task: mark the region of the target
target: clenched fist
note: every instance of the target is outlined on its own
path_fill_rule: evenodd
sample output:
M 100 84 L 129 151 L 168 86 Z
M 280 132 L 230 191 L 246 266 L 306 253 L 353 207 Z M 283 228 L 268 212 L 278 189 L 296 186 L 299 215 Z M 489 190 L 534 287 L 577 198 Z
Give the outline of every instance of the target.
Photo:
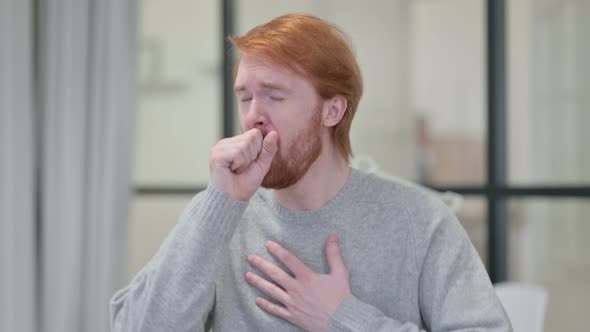
M 223 139 L 212 147 L 209 161 L 210 171 L 210 181 L 213 186 L 236 200 L 247 201 L 252 197 L 262 182 L 265 176 L 268 172 L 273 159 L 278 149 L 278 134 L 274 131 L 269 132 L 264 138 L 260 129 L 254 128 L 240 135 L 234 137 Z

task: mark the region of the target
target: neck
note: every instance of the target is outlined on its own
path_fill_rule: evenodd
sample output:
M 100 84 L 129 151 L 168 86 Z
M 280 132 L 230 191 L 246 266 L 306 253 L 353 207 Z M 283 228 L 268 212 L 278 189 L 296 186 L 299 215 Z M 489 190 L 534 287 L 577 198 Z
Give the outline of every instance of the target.
M 334 198 L 346 183 L 351 171 L 349 166 L 332 144 L 324 142 L 324 149 L 318 158 L 310 167 L 304 176 L 295 184 L 289 187 L 278 190 L 273 190 L 275 200 L 282 206 L 288 209 L 295 210 L 317 210 L 323 207 Z

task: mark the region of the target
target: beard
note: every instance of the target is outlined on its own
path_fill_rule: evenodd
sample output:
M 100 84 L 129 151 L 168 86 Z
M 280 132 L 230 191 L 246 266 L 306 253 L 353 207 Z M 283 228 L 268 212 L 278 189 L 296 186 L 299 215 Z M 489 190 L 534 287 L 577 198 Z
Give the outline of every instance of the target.
M 289 187 L 297 183 L 307 172 L 311 166 L 317 159 L 322 151 L 321 128 L 321 108 L 319 107 L 314 112 L 309 126 L 298 133 L 294 139 L 286 143 L 283 151 L 279 140 L 279 148 L 272 162 L 269 170 L 262 182 L 261 186 L 268 189 L 281 189 Z

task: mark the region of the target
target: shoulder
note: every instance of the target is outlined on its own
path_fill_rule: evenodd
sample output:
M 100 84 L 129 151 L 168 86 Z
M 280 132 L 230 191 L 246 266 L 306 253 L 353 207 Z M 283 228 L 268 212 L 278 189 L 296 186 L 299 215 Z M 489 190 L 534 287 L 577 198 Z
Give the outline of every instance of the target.
M 359 192 L 362 192 L 363 200 L 369 202 L 374 206 L 384 213 L 390 214 L 395 213 L 403 217 L 404 223 L 410 228 L 417 243 L 429 242 L 431 237 L 441 226 L 454 228 L 461 227 L 454 213 L 436 192 L 408 181 L 394 177 L 386 177 L 357 171 L 359 179 Z
M 437 193 L 419 185 L 403 179 L 394 177 L 385 177 L 378 175 L 364 172 L 359 170 L 354 170 L 358 177 L 359 189 L 363 193 L 364 199 L 379 203 L 385 206 L 395 206 L 406 211 L 411 217 L 420 219 L 424 218 L 429 219 L 437 215 L 445 215 L 452 214 L 451 210 L 441 199 Z

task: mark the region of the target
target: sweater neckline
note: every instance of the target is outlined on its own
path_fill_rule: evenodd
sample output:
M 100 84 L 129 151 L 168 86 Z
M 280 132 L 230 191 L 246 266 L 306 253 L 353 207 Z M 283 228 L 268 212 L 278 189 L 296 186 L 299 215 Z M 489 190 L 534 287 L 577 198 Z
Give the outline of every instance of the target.
M 286 219 L 291 221 L 304 222 L 309 222 L 336 215 L 342 207 L 344 203 L 350 195 L 349 194 L 359 181 L 360 175 L 360 171 L 351 167 L 351 170 L 347 180 L 344 185 L 336 195 L 325 205 L 319 209 L 315 210 L 292 210 L 282 206 L 282 205 L 275 200 L 273 192 L 267 189 L 268 200 L 274 213 L 281 219 Z

